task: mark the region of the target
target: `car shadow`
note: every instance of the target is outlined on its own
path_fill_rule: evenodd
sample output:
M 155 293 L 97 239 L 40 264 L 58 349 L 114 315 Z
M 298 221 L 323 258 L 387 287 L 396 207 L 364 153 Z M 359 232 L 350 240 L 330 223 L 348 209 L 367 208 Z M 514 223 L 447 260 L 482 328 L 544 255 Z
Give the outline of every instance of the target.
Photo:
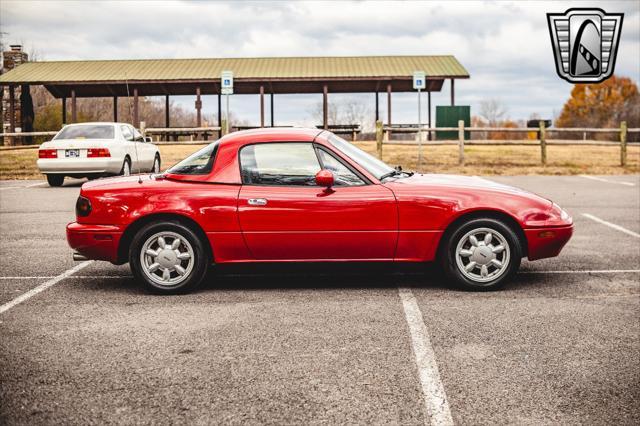
M 194 294 L 221 291 L 262 291 L 269 290 L 280 291 L 284 290 L 381 289 L 397 288 L 402 286 L 469 294 L 474 293 L 456 287 L 445 278 L 439 268 L 433 264 L 399 265 L 387 264 L 306 264 L 295 264 L 217 265 L 209 270 L 202 284 Z M 85 289 L 103 292 L 119 292 L 137 295 L 150 295 L 131 275 L 120 278 L 96 279 L 85 283 Z M 558 281 L 534 274 L 518 274 L 497 293 L 537 290 L 549 287 L 558 288 Z

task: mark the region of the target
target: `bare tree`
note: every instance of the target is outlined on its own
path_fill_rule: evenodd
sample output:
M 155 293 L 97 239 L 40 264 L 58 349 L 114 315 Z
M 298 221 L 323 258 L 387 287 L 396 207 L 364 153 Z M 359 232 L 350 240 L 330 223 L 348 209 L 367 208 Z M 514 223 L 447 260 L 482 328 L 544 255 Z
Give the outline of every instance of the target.
M 491 98 L 493 99 L 484 100 L 480 102 L 480 116 L 484 118 L 488 123 L 490 127 L 495 127 L 499 122 L 503 120 L 507 112 L 507 110 L 503 103 L 499 99 Z
M 373 114 L 369 106 L 354 99 L 347 99 L 328 103 L 328 124 L 360 124 L 363 131 L 372 131 L 374 125 Z M 323 106 L 322 102 L 318 102 L 308 111 L 314 120 L 321 124 L 323 119 Z

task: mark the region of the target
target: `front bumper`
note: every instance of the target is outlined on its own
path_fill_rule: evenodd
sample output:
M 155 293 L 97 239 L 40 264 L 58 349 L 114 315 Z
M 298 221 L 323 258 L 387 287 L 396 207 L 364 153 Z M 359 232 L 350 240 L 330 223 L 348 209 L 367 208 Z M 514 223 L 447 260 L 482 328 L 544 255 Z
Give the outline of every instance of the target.
M 66 230 L 68 245 L 77 252 L 92 260 L 103 260 L 118 264 L 118 247 L 122 232 L 120 228 L 116 226 L 106 225 L 87 225 L 74 222 L 68 224 Z
M 51 159 L 37 159 L 37 166 L 41 173 L 48 174 L 89 174 L 100 173 L 117 174 L 122 170 L 123 160 L 111 158 L 53 158 Z
M 574 229 L 573 225 L 556 227 L 547 227 L 524 230 L 528 244 L 528 260 L 534 260 L 558 256 L 562 249 L 571 238 Z

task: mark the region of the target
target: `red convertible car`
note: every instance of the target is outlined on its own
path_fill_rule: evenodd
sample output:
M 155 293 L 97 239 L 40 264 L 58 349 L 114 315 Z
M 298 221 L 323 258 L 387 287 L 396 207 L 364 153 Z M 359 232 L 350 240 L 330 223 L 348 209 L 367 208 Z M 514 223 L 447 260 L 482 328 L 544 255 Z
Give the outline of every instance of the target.
M 67 226 L 67 238 L 76 259 L 106 260 L 116 264 L 130 263 L 133 274 L 151 290 L 160 293 L 180 293 L 194 289 L 202 282 L 210 264 L 249 262 L 439 262 L 450 280 L 467 289 L 485 290 L 499 288 L 519 267 L 521 258 L 527 256 L 530 260 L 557 256 L 573 233 L 572 218 L 553 202 L 528 192 L 475 177 L 411 173 L 395 169 L 328 131 L 280 128 L 245 131 L 230 134 L 200 150 L 161 174 L 103 179 L 85 183 L 76 204 L 77 221 Z

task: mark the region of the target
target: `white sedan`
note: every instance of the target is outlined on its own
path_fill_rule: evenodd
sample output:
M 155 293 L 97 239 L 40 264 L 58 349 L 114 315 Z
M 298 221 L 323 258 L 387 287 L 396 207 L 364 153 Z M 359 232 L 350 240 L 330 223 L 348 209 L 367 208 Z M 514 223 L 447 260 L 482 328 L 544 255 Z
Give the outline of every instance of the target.
M 50 186 L 62 186 L 65 176 L 95 178 L 112 175 L 129 175 L 133 173 L 146 172 L 159 173 L 160 169 L 161 159 L 157 146 L 153 144 L 149 138 L 145 138 L 131 125 L 124 123 L 86 123 L 65 125 L 52 140 L 44 143 L 39 148 L 39 157 L 37 165 L 41 173 L 45 174 Z

